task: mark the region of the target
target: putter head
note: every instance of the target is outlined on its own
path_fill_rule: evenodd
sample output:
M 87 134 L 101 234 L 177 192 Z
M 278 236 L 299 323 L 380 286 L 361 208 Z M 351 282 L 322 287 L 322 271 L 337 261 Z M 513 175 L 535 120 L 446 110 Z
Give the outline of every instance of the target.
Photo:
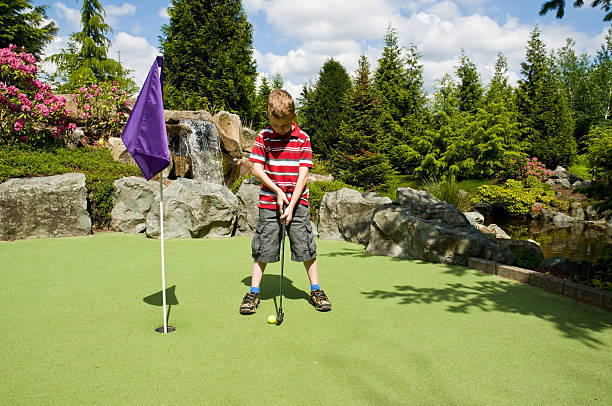
M 276 325 L 280 325 L 283 322 L 284 314 L 282 311 L 283 310 L 280 310 L 277 315 L 276 320 Z

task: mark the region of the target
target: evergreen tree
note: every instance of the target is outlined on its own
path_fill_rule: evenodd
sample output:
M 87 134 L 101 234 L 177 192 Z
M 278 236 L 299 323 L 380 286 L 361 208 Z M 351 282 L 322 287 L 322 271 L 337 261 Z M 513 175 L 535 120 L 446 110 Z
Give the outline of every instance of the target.
M 15 45 L 19 48 L 23 47 L 28 52 L 39 58 L 45 46 L 52 41 L 59 28 L 53 21 L 45 23 L 47 16 L 47 5 L 33 7 L 30 1 L 24 0 L 9 0 L 0 2 L 0 48 L 6 48 L 11 44 Z
M 347 93 L 345 103 L 346 113 L 340 127 L 340 139 L 332 159 L 334 176 L 347 183 L 367 189 L 374 189 L 387 183 L 393 171 L 386 156 L 382 153 L 380 142 L 382 134 L 380 123 L 382 108 L 381 97 L 371 83 L 369 65 L 366 57 L 362 55 L 359 61 L 359 65 L 353 87 Z
M 423 68 L 419 61 L 419 55 L 415 46 L 411 46 L 407 51 L 399 47 L 399 41 L 396 30 L 389 26 L 384 40 L 385 44 L 375 75 L 375 83 L 384 100 L 384 107 L 382 123 L 384 133 L 383 146 L 385 153 L 389 156 L 392 166 L 400 172 L 406 174 L 411 173 L 420 161 L 420 155 L 412 148 L 413 139 L 423 137 L 427 119 L 426 96 L 423 90 Z
M 131 71 L 124 69 L 120 63 L 107 56 L 110 41 L 107 36 L 112 32 L 111 27 L 104 22 L 104 10 L 98 0 L 84 0 L 81 10 L 81 20 L 82 30 L 71 35 L 67 49 L 62 49 L 60 53 L 50 56 L 48 59 L 57 65 L 57 70 L 51 77 L 52 81 L 59 79 L 62 83 L 58 86 L 59 90 L 67 92 L 74 91 L 82 86 L 107 81 L 117 81 L 122 89 L 133 92 L 136 86 L 130 76 Z
M 591 93 L 588 99 L 589 105 L 587 110 L 591 115 L 591 122 L 594 124 L 605 124 L 612 116 L 612 28 L 609 28 L 605 38 L 605 42 L 595 56 L 588 79 L 588 87 Z
M 459 58 L 459 64 L 456 70 L 459 81 L 458 91 L 457 95 L 459 103 L 459 110 L 463 112 L 469 112 L 473 113 L 482 106 L 482 99 L 484 91 L 476 66 L 469 58 L 463 49 Z
M 557 18 L 563 18 L 565 10 L 565 0 L 547 0 L 543 4 L 539 13 L 542 16 L 553 10 L 557 10 L 556 15 Z M 603 19 L 605 21 L 612 21 L 612 0 L 592 0 L 591 5 L 594 8 L 598 6 L 606 13 Z M 575 0 L 573 4 L 574 7 L 582 7 L 584 4 L 584 0 Z
M 577 57 L 574 49 L 575 43 L 572 39 L 568 38 L 565 46 L 556 52 L 554 57 L 555 67 L 555 72 L 563 85 L 565 93 L 575 124 L 574 133 L 574 137 L 579 146 L 584 150 L 585 137 L 593 123 L 591 95 L 588 78 L 590 74 L 591 64 L 586 54 Z
M 339 132 L 344 108 L 344 98 L 351 85 L 351 79 L 342 64 L 332 58 L 326 61 L 319 73 L 319 77 L 315 87 L 309 91 L 306 87 L 303 93 L 303 101 L 307 101 L 308 105 L 303 105 L 300 119 L 305 119 L 301 124 L 306 132 L 310 135 L 313 148 L 313 152 L 320 155 L 323 159 L 329 159 L 332 151 L 336 148 L 340 136 Z
M 553 167 L 570 164 L 576 154 L 577 146 L 573 136 L 574 124 L 567 101 L 560 82 L 551 72 L 551 64 L 546 55 L 545 45 L 541 39 L 539 30 L 537 26 L 532 32 L 527 48 L 526 59 L 522 64 L 521 72 L 524 78 L 519 83 L 517 94 L 517 103 L 520 115 L 522 138 L 528 145 L 526 153 L 537 157 L 549 167 Z
M 207 0 L 188 1 L 184 0 L 172 0 L 168 12 L 170 19 L 169 24 L 163 26 L 160 40 L 165 58 L 165 84 L 166 104 L 168 108 L 194 110 L 205 108 L 210 109 L 224 109 L 239 114 L 245 121 L 254 117 L 254 107 L 256 66 L 253 55 L 252 38 L 252 26 L 248 21 L 240 0 L 211 1 Z
M 465 159 L 468 149 L 468 141 L 464 136 L 467 125 L 467 114 L 459 110 L 458 86 L 447 73 L 437 84 L 437 90 L 434 96 L 432 126 L 427 131 L 426 135 L 415 144 L 415 148 L 423 157 L 419 165 L 415 170 L 415 174 L 421 178 L 438 178 L 448 175 L 459 175 L 460 168 L 456 164 Z
M 277 72 L 272 77 L 272 89 L 275 90 L 279 90 L 283 89 L 284 83 L 284 81 L 281 74 Z
M 267 116 L 267 105 L 268 99 L 272 89 L 266 76 L 263 75 L 257 94 L 255 101 L 255 112 L 253 120 L 253 126 L 255 130 L 258 130 L 265 127 L 269 124 L 269 120 Z

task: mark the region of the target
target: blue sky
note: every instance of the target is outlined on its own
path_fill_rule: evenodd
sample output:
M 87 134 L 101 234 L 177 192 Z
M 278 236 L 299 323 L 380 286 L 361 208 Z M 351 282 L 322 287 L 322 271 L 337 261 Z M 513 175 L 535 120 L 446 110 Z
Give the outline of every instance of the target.
M 294 96 L 298 96 L 303 84 L 315 81 L 323 62 L 332 57 L 341 62 L 350 73 L 354 72 L 360 54 L 365 54 L 374 68 L 382 50 L 382 39 L 389 23 L 397 29 L 401 46 L 415 44 L 423 57 L 425 88 L 432 92 L 436 81 L 446 73 L 453 73 L 462 48 L 475 63 L 484 82 L 489 80 L 498 51 L 503 52 L 508 59 L 510 81 L 520 79 L 520 63 L 524 58 L 529 33 L 537 23 L 549 51 L 564 46 L 566 37 L 574 38 L 577 52 L 593 55 L 603 42 L 609 24 L 602 21 L 603 11 L 587 6 L 578 9 L 571 7 L 572 1 L 568 1 L 565 18 L 557 20 L 552 13 L 544 17 L 537 15 L 543 0 L 419 0 L 244 0 L 243 5 L 254 30 L 254 48 L 259 72 L 263 75 L 282 74 L 286 87 Z M 166 10 L 170 3 L 166 0 L 132 1 L 100 1 L 107 14 L 106 21 L 113 27 L 111 55 L 133 70 L 135 81 L 141 85 L 158 50 L 161 26 L 169 21 Z M 71 33 L 79 30 L 81 0 L 33 1 L 34 5 L 47 4 L 49 17 L 61 28 L 57 38 L 46 50 L 46 54 L 52 54 L 65 45 Z

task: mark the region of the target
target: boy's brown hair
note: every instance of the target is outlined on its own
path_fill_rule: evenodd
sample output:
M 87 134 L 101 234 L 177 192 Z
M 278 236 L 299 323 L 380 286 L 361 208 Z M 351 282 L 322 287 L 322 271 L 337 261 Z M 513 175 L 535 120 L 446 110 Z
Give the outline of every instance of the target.
M 267 112 L 268 116 L 276 119 L 280 119 L 292 116 L 295 114 L 295 110 L 293 98 L 287 91 L 283 90 L 273 90 L 270 94 L 268 99 L 267 106 Z

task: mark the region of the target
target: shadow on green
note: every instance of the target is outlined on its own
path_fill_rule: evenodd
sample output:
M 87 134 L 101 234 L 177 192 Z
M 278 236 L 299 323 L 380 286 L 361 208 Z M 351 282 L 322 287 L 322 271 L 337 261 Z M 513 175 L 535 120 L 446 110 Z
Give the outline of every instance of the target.
M 173 286 L 166 288 L 166 304 L 168 307 L 167 315 L 166 319 L 166 323 L 169 323 L 171 309 L 173 305 L 178 305 L 179 303 L 178 299 L 177 299 L 175 290 L 177 285 L 173 285 Z M 162 307 L 163 303 L 162 291 L 160 291 L 143 298 L 143 301 L 148 304 Z

